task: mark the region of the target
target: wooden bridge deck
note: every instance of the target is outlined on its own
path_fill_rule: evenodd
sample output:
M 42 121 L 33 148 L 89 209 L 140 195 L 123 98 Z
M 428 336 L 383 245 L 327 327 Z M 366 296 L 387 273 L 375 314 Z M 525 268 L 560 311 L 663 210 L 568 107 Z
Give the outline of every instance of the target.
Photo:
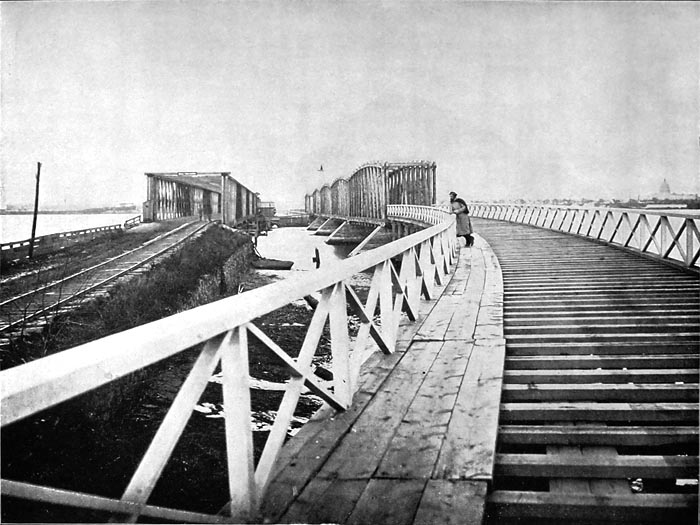
M 462 250 L 457 270 L 435 299 L 423 303 L 418 322 L 405 326 L 397 352 L 389 356 L 375 354 L 364 368 L 353 407 L 345 413 L 322 409 L 283 450 L 278 470 L 261 506 L 265 522 L 415 524 L 537 521 L 655 521 L 694 522 L 697 517 L 697 482 L 686 485 L 676 480 L 698 478 L 698 277 L 616 250 L 565 235 L 524 226 L 477 220 L 478 229 L 494 248 L 478 238 L 475 248 Z

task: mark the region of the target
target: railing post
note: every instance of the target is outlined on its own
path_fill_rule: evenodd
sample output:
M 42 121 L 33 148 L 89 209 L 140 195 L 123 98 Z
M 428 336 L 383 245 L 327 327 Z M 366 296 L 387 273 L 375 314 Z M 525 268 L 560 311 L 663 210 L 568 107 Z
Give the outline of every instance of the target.
M 685 225 L 686 247 L 684 263 L 686 267 L 690 267 L 692 265 L 693 257 L 693 232 L 691 229 L 693 226 L 693 220 L 689 218 L 685 218 Z
M 379 294 L 380 312 L 382 331 L 385 340 L 389 346 L 390 353 L 395 351 L 396 333 L 393 299 L 393 288 L 391 272 L 391 261 L 387 259 L 381 266 L 378 285 L 379 289 Z
M 231 517 L 235 520 L 246 521 L 251 519 L 257 510 L 257 503 L 254 470 L 253 448 L 251 423 L 251 412 L 247 331 L 246 327 L 239 327 L 234 329 L 222 345 L 221 359 L 223 396 L 226 413 L 225 422 L 225 432 L 228 463 L 228 474 Z
M 351 405 L 354 391 L 354 379 L 351 374 L 349 354 L 350 344 L 349 340 L 345 287 L 342 281 L 334 285 L 330 294 L 329 305 L 329 322 L 333 370 L 334 392 L 336 396 L 347 408 Z
M 434 278 L 435 273 L 434 266 L 432 263 L 432 256 L 430 242 L 431 241 L 427 240 L 420 244 L 419 264 L 422 275 L 424 297 L 429 300 L 433 298 Z

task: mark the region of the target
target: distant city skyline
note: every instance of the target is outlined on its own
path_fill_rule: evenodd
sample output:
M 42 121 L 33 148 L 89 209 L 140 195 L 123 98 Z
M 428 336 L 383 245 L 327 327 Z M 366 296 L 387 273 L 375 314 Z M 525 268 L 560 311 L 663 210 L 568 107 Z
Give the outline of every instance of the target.
M 303 195 L 319 185 L 351 174 L 362 162 L 425 159 L 437 162 L 439 200 L 453 189 L 469 199 L 635 198 L 655 193 L 665 178 L 675 193 L 700 193 L 699 94 L 700 7 L 695 3 L 651 2 L 282 2 L 228 2 L 206 1 L 171 2 L 1 2 L 1 99 L 0 207 L 32 203 L 37 160 L 42 162 L 41 205 L 89 208 L 145 200 L 145 171 L 228 171 L 280 209 L 303 207 Z

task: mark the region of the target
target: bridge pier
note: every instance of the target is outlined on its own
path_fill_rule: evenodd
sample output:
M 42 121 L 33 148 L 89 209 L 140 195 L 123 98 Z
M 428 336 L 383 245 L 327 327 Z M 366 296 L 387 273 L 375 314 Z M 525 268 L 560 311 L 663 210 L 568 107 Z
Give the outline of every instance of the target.
M 372 235 L 373 238 L 384 226 L 377 226 L 373 227 L 349 222 L 350 221 L 345 221 L 332 233 L 326 241 L 327 244 L 359 244 Z
M 328 236 L 335 232 L 345 221 L 343 219 L 333 218 L 329 218 L 315 230 L 315 235 Z
M 396 240 L 407 236 L 412 234 L 418 231 L 423 228 L 416 225 L 406 223 L 402 222 L 392 221 L 391 226 L 392 240 Z
M 312 231 L 316 231 L 320 226 L 326 222 L 327 218 L 319 216 L 318 215 L 311 223 L 307 228 L 307 230 Z

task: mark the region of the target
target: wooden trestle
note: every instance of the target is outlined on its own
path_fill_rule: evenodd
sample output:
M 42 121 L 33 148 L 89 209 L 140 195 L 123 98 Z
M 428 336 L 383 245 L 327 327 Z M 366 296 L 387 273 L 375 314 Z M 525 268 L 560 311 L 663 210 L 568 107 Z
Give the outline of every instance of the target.
M 474 219 L 478 242 L 472 250 L 462 248 L 458 269 L 437 299 L 425 302 L 419 322 L 406 326 L 396 352 L 389 356 L 375 354 L 365 368 L 352 408 L 340 414 L 324 408 L 287 446 L 261 508 L 266 522 L 414 524 L 418 523 L 540 523 L 645 522 L 696 523 L 698 503 L 698 357 L 700 325 L 698 275 L 573 236 L 526 226 Z

